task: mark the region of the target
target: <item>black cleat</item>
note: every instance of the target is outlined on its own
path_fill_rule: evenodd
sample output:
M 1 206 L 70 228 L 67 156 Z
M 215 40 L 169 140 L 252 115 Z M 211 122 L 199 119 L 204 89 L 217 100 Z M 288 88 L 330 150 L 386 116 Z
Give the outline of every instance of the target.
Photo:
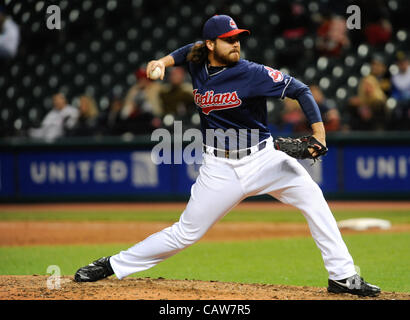
M 369 296 L 373 297 L 379 295 L 381 291 L 379 287 L 375 286 L 365 282 L 362 277 L 356 274 L 348 278 L 341 280 L 328 280 L 328 286 L 327 290 L 331 293 L 349 293 L 354 295 L 363 296 Z
M 114 272 L 110 264 L 109 260 L 110 256 L 108 257 L 103 257 L 95 261 L 88 265 L 78 269 L 74 277 L 74 281 L 79 282 L 92 282 L 100 280 L 105 278 L 114 274 Z

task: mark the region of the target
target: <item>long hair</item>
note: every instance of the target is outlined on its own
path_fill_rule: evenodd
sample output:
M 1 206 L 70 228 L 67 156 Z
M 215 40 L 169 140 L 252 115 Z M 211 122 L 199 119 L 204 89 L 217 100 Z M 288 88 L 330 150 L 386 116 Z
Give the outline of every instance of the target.
M 204 40 L 204 42 L 199 42 L 195 44 L 194 45 L 191 49 L 187 56 L 187 60 L 196 64 L 200 64 L 204 63 L 207 59 L 208 55 L 208 49 L 206 45 Z
M 360 99 L 361 99 L 362 103 L 367 104 L 384 103 L 387 99 L 386 95 L 381 88 L 379 83 L 376 77 L 372 75 L 369 75 L 361 80 L 359 84 L 358 93 Z
M 82 113 L 85 118 L 92 118 L 97 116 L 98 114 L 98 110 L 97 105 L 94 99 L 94 98 L 91 97 L 87 95 L 82 95 L 80 98 L 80 106 L 81 104 L 81 99 L 84 107 L 84 109 L 80 111 L 82 112 Z

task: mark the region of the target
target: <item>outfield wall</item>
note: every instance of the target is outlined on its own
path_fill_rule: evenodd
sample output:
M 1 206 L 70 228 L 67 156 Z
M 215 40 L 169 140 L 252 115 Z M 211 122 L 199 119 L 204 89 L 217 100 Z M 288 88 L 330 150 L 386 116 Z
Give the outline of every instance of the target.
M 118 137 L 80 138 L 63 139 L 53 143 L 49 143 L 18 138 L 0 141 L 0 202 L 53 201 L 109 201 L 132 200 L 139 201 L 184 200 L 188 199 L 191 187 L 197 177 L 200 164 L 154 164 L 151 157 L 151 150 L 159 142 L 152 142 L 149 137 L 126 139 Z M 410 199 L 410 133 L 355 133 L 355 134 L 329 135 L 327 140 L 329 151 L 322 161 L 313 165 L 311 160 L 301 161 L 313 178 L 320 186 L 328 199 Z M 177 159 L 190 143 L 186 142 L 181 147 L 172 150 L 173 160 Z M 201 154 L 198 153 L 196 162 L 200 162 Z

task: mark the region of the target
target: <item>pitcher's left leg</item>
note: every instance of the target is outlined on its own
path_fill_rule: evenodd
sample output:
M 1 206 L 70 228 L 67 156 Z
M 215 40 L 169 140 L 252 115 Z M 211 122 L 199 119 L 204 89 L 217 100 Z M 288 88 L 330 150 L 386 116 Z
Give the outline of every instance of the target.
M 280 201 L 290 204 L 300 209 L 307 221 L 313 238 L 316 244 L 320 250 L 324 261 L 325 266 L 329 274 L 329 279 L 337 280 L 349 277 L 356 273 L 354 266 L 353 260 L 343 240 L 334 217 L 328 205 L 323 196 L 322 192 L 315 182 L 309 178 L 301 179 L 299 184 L 287 189 L 283 191 L 279 197 Z
M 335 219 L 326 201 L 320 188 L 312 179 L 305 169 L 294 159 L 286 156 L 280 165 L 286 178 L 286 182 L 278 185 L 272 184 L 268 193 L 282 202 L 296 207 L 301 210 L 307 221 L 313 238 L 321 252 L 325 266 L 329 274 L 329 279 L 337 280 L 346 278 L 356 274 L 353 260 L 343 240 Z

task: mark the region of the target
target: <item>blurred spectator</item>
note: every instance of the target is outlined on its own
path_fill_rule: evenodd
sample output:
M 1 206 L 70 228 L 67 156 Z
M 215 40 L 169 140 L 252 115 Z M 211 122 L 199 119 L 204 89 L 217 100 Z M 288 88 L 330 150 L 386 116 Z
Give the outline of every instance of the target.
M 43 120 L 40 128 L 33 128 L 29 130 L 29 136 L 33 138 L 39 138 L 44 139 L 48 141 L 52 141 L 56 139 L 65 135 L 66 131 L 74 128 L 78 120 L 79 114 L 78 109 L 68 104 L 65 97 L 63 93 L 58 93 L 53 96 L 53 109 L 49 112 L 47 114 Z
M 310 85 L 310 89 L 315 100 L 319 107 L 324 125 L 327 133 L 328 132 L 336 131 L 340 130 L 341 123 L 340 114 L 337 108 L 331 107 L 328 104 L 323 94 L 323 93 L 318 85 Z
M 165 84 L 161 90 L 160 94 L 160 98 L 162 103 L 163 109 L 163 115 L 170 114 L 178 117 L 182 117 L 191 115 L 196 110 L 194 104 L 192 84 L 185 82 L 185 76 L 186 78 L 185 70 L 181 67 L 175 67 L 171 69 L 169 76 L 169 83 Z
M 382 45 L 386 43 L 390 40 L 392 33 L 392 28 L 391 24 L 388 20 L 384 19 L 381 18 L 380 20 L 370 23 L 365 27 L 364 31 L 366 38 L 367 43 L 368 43 L 373 46 L 375 46 Z
M 392 86 L 393 84 L 392 93 L 392 97 L 399 101 L 410 101 L 410 74 L 409 61 L 407 56 L 402 52 L 397 53 L 397 64 L 399 71 L 396 75 L 392 76 Z
M 374 76 L 378 81 L 381 88 L 386 95 L 387 96 L 389 96 L 391 91 L 391 86 L 390 75 L 388 71 L 383 57 L 379 55 L 375 55 L 372 59 L 371 64 L 371 69 L 370 74 Z
M 282 121 L 283 125 L 287 126 L 291 126 L 293 132 L 301 133 L 305 133 L 310 131 L 310 126 L 299 104 L 296 100 L 285 98 L 284 103 L 284 107 L 282 115 Z M 330 107 L 327 103 L 325 98 L 319 86 L 315 85 L 309 85 L 313 96 L 319 107 L 324 125 L 327 133 L 328 132 L 336 131 L 340 130 L 341 124 L 340 115 L 339 111 L 335 108 Z
M 346 22 L 345 18 L 341 16 L 329 16 L 325 17 L 322 23 L 319 27 L 317 31 L 317 41 L 316 46 L 318 54 L 321 55 L 338 57 L 342 54 L 344 49 L 348 48 L 350 45 L 350 41 L 348 37 L 347 31 Z
M 387 117 L 388 115 L 386 103 L 387 97 L 383 91 L 378 80 L 373 74 L 370 74 L 360 80 L 358 91 L 358 96 L 352 97 L 349 101 L 348 107 L 350 116 L 350 129 L 355 130 L 385 130 L 388 121 Z
M 113 94 L 110 97 L 109 109 L 100 116 L 99 124 L 102 129 L 101 133 L 105 135 L 120 135 L 128 133 L 137 135 L 142 134 L 149 134 L 161 125 L 161 120 L 150 112 L 149 109 L 144 109 L 147 103 L 142 94 L 135 95 L 134 100 L 129 102 L 128 109 L 126 113 L 123 112 L 124 107 L 123 100 L 120 96 Z
M 350 117 L 350 129 L 357 130 L 387 129 L 388 118 L 381 119 L 388 116 L 386 105 L 387 98 L 390 94 L 391 88 L 390 76 L 382 56 L 378 55 L 374 55 L 371 62 L 371 67 L 370 74 L 362 78 L 359 84 L 358 95 L 354 96 L 349 99 L 348 106 Z M 370 88 L 374 86 L 374 94 L 370 94 L 370 91 L 367 90 L 368 94 L 364 93 L 366 92 L 365 88 Z M 373 119 L 377 116 L 378 120 Z M 373 95 L 373 99 L 369 97 Z
M 7 16 L 4 8 L 0 6 L 0 60 L 7 60 L 13 58 L 17 53 L 20 40 L 20 33 L 18 25 L 13 21 L 11 17 Z
M 161 88 L 161 83 L 154 81 L 152 81 L 146 77 L 146 70 L 143 68 L 139 68 L 135 73 L 136 78 L 137 82 L 129 90 L 125 98 L 124 106 L 121 112 L 124 119 L 129 117 L 129 116 L 133 111 L 133 109 L 136 97 L 139 96 L 138 100 L 144 102 L 140 106 L 143 111 L 150 112 L 156 116 L 161 116 L 163 112 L 159 95 Z
M 277 27 L 281 32 L 283 37 L 288 39 L 301 38 L 308 33 L 310 25 L 310 20 L 303 3 L 294 2 L 290 2 L 287 0 L 281 0 L 278 4 L 278 11 L 287 19 L 281 19 Z
M 363 17 L 363 22 L 365 41 L 369 44 L 373 46 L 378 46 L 383 45 L 391 39 L 392 31 L 391 16 L 390 18 L 389 12 L 386 1 L 382 0 L 375 0 L 371 1 L 361 0 L 357 4 L 361 9 Z
M 397 101 L 397 104 L 394 110 L 393 109 L 392 120 L 393 128 L 410 130 L 410 70 L 408 57 L 406 56 L 404 52 L 397 52 L 397 63 L 399 71 L 398 73 L 392 76 L 392 92 L 391 96 Z
M 99 116 L 99 130 L 101 134 L 106 135 L 119 135 L 123 133 L 123 129 L 121 117 L 121 111 L 123 107 L 123 100 L 120 96 L 115 94 L 111 94 L 109 98 L 109 106 L 106 112 L 102 112 Z
M 281 66 L 292 67 L 298 66 L 303 59 L 301 59 L 301 54 L 305 55 L 308 53 L 303 43 L 306 35 L 311 31 L 312 24 L 306 9 L 303 3 L 293 2 L 286 0 L 280 0 L 277 5 L 276 10 L 282 14 L 280 15 L 287 18 L 280 19 L 279 24 L 274 28 L 276 32 L 286 40 L 286 46 L 281 50 L 277 50 L 276 57 L 276 63 Z
M 122 113 L 121 125 L 124 133 L 130 133 L 138 135 L 149 134 L 161 125 L 161 119 L 153 115 L 154 114 L 143 107 L 147 102 L 142 94 L 137 94 L 131 104 L 130 111 L 128 114 L 128 117 L 124 118 Z
M 281 125 L 286 128 L 290 128 L 291 131 L 299 133 L 308 131 L 308 128 L 306 126 L 306 119 L 300 106 L 297 100 L 292 99 L 288 98 L 283 99 L 284 106 L 282 111 L 281 120 Z
M 76 124 L 70 132 L 69 131 L 70 135 L 79 136 L 86 136 L 95 135 L 98 124 L 98 109 L 95 101 L 92 97 L 85 95 L 81 95 L 79 102 L 79 116 L 78 120 Z

